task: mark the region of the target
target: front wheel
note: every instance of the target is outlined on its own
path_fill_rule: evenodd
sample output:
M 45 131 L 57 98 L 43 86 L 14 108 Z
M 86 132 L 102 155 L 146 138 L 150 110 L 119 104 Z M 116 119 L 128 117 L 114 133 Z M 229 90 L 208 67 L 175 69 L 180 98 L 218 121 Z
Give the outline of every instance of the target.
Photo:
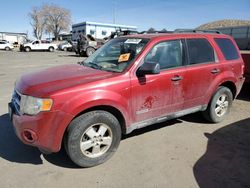
M 78 165 L 82 167 L 89 167 L 98 165 L 106 161 L 114 154 L 118 147 L 120 142 L 121 136 L 121 128 L 119 123 L 117 119 L 111 114 L 105 111 L 93 111 L 82 115 L 73 120 L 70 124 L 67 130 L 67 135 L 64 142 L 66 151 L 73 162 Z
M 25 52 L 30 52 L 31 50 L 31 48 L 29 47 L 25 47 Z
M 5 50 L 8 51 L 10 50 L 10 47 L 5 47 Z
M 212 98 L 207 108 L 203 113 L 203 116 L 209 121 L 214 123 L 218 123 L 222 121 L 230 111 L 232 105 L 233 97 L 231 90 L 229 88 L 222 86 L 218 88 L 218 89 Z

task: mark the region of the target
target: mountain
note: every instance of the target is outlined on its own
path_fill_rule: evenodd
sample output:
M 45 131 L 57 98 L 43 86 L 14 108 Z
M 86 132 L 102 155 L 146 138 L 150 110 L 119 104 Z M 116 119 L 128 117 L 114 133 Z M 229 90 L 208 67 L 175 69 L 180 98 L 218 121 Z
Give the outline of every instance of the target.
M 250 20 L 237 20 L 227 19 L 223 19 L 225 20 L 220 20 L 208 23 L 201 25 L 196 29 L 211 29 L 224 27 L 228 27 L 245 26 L 250 26 Z

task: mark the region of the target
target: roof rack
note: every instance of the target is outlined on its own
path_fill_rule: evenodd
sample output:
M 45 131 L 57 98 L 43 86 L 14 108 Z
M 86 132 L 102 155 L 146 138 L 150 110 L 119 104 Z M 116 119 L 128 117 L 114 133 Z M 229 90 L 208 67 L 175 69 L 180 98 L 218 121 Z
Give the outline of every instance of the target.
M 175 28 L 174 33 L 188 33 L 186 32 L 191 33 L 211 33 L 222 34 L 220 31 L 216 30 L 207 30 L 193 29 L 176 29 Z
M 143 31 L 138 34 L 151 34 L 164 33 L 173 33 L 173 31 L 149 31 L 151 32 L 145 31 Z

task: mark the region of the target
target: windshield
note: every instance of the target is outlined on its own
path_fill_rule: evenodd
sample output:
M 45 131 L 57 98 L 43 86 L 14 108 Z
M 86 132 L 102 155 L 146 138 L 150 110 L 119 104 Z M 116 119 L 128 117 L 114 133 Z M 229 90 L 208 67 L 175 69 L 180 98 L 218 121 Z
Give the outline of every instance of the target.
M 149 40 L 150 39 L 132 38 L 117 38 L 110 41 L 99 49 L 91 56 L 84 61 L 84 65 L 89 66 L 93 68 L 109 71 L 116 72 L 123 72 L 138 55 L 142 50 L 145 46 Z

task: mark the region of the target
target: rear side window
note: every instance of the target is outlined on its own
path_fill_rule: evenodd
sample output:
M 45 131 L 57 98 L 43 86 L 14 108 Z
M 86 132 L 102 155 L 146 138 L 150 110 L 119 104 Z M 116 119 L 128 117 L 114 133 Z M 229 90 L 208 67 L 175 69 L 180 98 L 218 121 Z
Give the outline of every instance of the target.
M 213 62 L 215 61 L 214 50 L 213 48 L 207 40 L 205 39 L 199 38 L 201 39 L 187 39 L 188 54 L 189 58 L 189 64 L 198 64 L 202 63 Z
M 215 41 L 219 47 L 223 54 L 226 60 L 234 60 L 239 58 L 239 56 L 237 50 L 235 46 L 230 39 L 224 38 L 215 38 Z

